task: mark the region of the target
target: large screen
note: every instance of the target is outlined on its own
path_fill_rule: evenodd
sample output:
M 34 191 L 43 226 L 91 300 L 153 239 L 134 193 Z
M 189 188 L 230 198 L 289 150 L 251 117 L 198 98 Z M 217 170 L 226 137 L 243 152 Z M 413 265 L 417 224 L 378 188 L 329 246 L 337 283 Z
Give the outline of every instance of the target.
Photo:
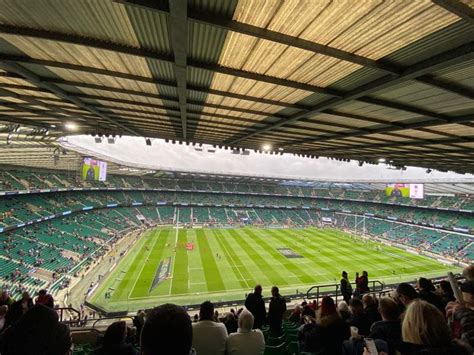
M 424 197 L 424 185 L 422 184 L 410 184 L 410 198 L 415 199 L 423 199 Z
M 90 158 L 84 158 L 82 169 L 82 179 L 89 181 L 106 181 L 107 167 L 107 163 L 102 161 Z
M 405 184 L 397 183 L 395 184 L 388 184 L 385 191 L 387 196 L 398 198 L 405 197 L 405 198 L 422 199 L 424 198 L 424 184 Z

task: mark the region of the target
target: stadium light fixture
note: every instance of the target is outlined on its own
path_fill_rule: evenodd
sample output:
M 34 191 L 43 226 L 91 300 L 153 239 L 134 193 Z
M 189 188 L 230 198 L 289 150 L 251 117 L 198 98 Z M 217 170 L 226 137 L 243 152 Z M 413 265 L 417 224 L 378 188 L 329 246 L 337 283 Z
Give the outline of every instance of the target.
M 78 129 L 78 125 L 74 122 L 68 122 L 67 123 L 66 122 L 64 126 L 67 130 L 71 131 L 74 131 Z
M 263 150 L 268 152 L 269 151 L 270 151 L 272 147 L 271 146 L 270 144 L 264 144 L 262 147 Z
M 386 159 L 384 158 L 380 158 L 379 157 L 378 162 L 383 163 L 387 162 L 386 161 Z

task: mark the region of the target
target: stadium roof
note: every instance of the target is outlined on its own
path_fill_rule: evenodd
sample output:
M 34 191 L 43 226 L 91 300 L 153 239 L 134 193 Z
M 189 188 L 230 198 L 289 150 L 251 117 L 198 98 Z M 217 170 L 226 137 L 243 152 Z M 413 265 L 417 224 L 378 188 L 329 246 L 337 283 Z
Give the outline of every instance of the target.
M 68 133 L 66 123 L 75 122 L 80 133 L 132 135 L 260 149 L 265 144 L 302 154 L 372 161 L 382 156 L 400 166 L 408 165 L 460 172 L 474 172 L 474 4 L 473 0 L 339 1 L 175 0 L 171 1 L 133 0 L 100 1 L 0 0 L 0 120 L 7 123 L 19 123 L 49 130 L 52 136 Z

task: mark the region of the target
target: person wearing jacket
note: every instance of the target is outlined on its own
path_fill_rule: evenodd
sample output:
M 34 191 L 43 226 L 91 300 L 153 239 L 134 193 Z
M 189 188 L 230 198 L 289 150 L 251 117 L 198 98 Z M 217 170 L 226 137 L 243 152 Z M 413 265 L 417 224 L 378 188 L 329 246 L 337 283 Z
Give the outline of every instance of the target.
M 342 271 L 342 277 L 340 283 L 340 287 L 341 293 L 345 302 L 348 304 L 352 296 L 353 290 L 352 292 L 352 287 L 348 279 L 348 275 L 346 271 Z
M 271 290 L 272 294 L 272 297 L 269 304 L 268 321 L 271 333 L 276 336 L 278 336 L 281 334 L 282 328 L 281 330 L 282 324 L 283 316 L 287 308 L 286 305 L 286 300 L 279 294 L 279 290 L 277 286 L 273 286 Z
M 254 326 L 253 324 L 254 329 L 261 329 L 266 316 L 266 312 L 265 303 L 262 296 L 262 285 L 256 285 L 253 293 L 248 294 L 245 303 L 245 307 L 251 312 L 254 317 Z
M 391 297 L 384 297 L 379 300 L 379 305 L 378 309 L 383 319 L 374 323 L 373 323 L 370 329 L 369 336 L 370 338 L 383 340 L 387 343 L 389 350 L 389 355 L 395 354 L 398 347 L 401 341 L 401 323 L 399 317 L 399 309 L 397 304 Z

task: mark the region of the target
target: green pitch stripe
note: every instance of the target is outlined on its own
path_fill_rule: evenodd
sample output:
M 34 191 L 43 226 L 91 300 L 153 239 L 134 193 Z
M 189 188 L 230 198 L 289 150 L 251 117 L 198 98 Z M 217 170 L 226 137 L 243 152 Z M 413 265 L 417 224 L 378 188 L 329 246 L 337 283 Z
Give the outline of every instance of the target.
M 223 251 L 227 260 L 231 266 L 233 271 L 236 278 L 239 282 L 242 288 L 247 288 L 252 286 L 256 284 L 255 280 L 252 278 L 251 274 L 244 265 L 234 250 L 229 244 L 225 237 L 222 234 L 220 230 L 212 230 L 216 240 Z
M 332 274 L 334 269 L 334 264 L 330 262 L 325 263 L 321 259 L 319 255 L 315 253 L 316 249 L 311 247 L 310 245 L 302 244 L 298 243 L 299 238 L 290 234 L 290 232 L 281 230 L 266 230 L 267 233 L 280 240 L 284 241 L 287 246 L 299 254 L 303 256 L 313 264 L 316 270 L 321 271 L 322 268 L 327 274 Z M 313 273 L 310 281 L 314 282 L 315 277 Z
M 294 275 L 302 283 L 308 283 L 314 281 L 314 277 L 311 276 L 304 270 L 294 263 L 288 258 L 284 256 L 278 251 L 269 243 L 264 239 L 274 239 L 271 237 L 262 237 L 261 233 L 256 234 L 252 230 L 244 229 L 245 233 L 252 238 L 253 241 L 257 244 L 263 249 L 270 253 L 272 257 L 280 263 L 282 267 L 283 267 Z
M 154 241 L 153 246 L 149 252 L 148 256 L 146 260 L 140 260 L 140 265 L 147 263 L 143 267 L 140 273 L 136 284 L 130 295 L 130 298 L 147 296 L 149 294 L 151 285 L 153 281 L 158 267 L 162 257 L 163 251 L 169 235 L 169 230 L 162 230 L 159 235 L 154 237 Z
M 248 239 L 236 232 L 236 230 L 230 229 L 228 232 L 239 245 L 243 251 L 247 254 L 249 258 L 255 262 L 256 266 L 260 269 L 262 273 L 266 274 L 272 283 L 278 285 L 288 285 L 288 280 L 281 276 L 279 272 L 274 268 L 262 257 L 258 251 L 255 251 L 255 248 L 245 239 Z
M 113 299 L 117 299 L 128 298 L 128 292 L 133 286 L 138 277 L 138 274 L 142 265 L 139 261 L 139 257 L 135 256 L 129 268 L 126 272 L 122 280 L 121 280 L 112 296 Z M 145 250 L 151 248 L 154 242 L 154 238 L 161 232 L 157 231 L 153 231 L 152 233 L 148 233 L 148 235 L 144 236 L 145 242 L 140 249 L 137 255 L 147 255 L 148 252 Z M 120 267 L 123 266 L 121 262 Z
M 214 254 L 210 247 L 205 234 L 203 230 L 197 228 L 196 233 L 196 237 L 199 247 L 199 251 L 204 269 L 205 276 L 207 285 L 208 291 L 217 291 L 226 289 L 213 255 Z
M 178 243 L 176 247 L 174 266 L 173 269 L 171 294 L 184 294 L 188 292 L 188 257 L 186 247 L 187 239 L 186 230 L 179 230 L 178 235 Z

